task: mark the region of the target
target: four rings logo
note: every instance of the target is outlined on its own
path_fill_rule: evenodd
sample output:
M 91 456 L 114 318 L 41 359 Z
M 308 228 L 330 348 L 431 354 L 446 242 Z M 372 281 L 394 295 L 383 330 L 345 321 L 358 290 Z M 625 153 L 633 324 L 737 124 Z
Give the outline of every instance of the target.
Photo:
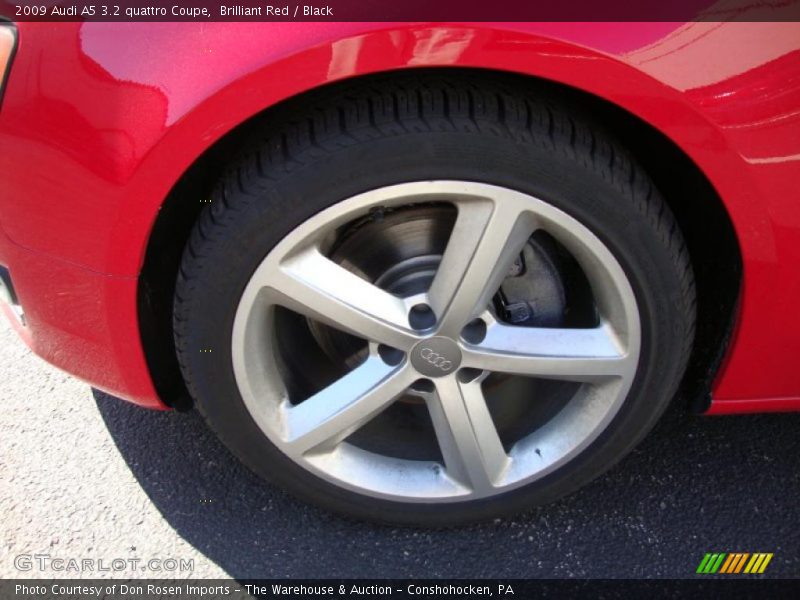
M 430 348 L 425 347 L 421 349 L 420 354 L 421 358 L 443 371 L 448 372 L 453 366 L 452 361 L 448 360 L 443 356 L 437 353 Z

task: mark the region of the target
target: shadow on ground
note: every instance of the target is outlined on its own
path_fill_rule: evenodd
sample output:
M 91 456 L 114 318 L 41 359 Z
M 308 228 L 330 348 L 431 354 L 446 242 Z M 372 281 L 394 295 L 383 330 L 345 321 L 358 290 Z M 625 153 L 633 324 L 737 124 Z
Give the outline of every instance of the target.
M 292 577 L 690 577 L 706 551 L 775 552 L 766 575 L 800 576 L 800 534 L 796 526 L 800 479 L 798 464 L 800 414 L 742 416 L 709 418 L 688 416 L 677 403 L 640 447 L 612 471 L 570 497 L 515 518 L 453 530 L 437 531 L 396 528 L 349 521 L 303 504 L 258 479 L 232 457 L 205 426 L 197 412 L 167 413 L 144 410 L 95 390 L 96 404 L 119 450 L 146 493 L 178 534 L 235 578 Z

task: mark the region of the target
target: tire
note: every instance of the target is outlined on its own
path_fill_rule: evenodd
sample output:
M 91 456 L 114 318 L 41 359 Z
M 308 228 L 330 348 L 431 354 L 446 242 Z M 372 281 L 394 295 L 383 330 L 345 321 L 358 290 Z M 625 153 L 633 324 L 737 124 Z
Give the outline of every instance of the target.
M 195 227 L 183 255 L 174 303 L 174 333 L 181 370 L 197 407 L 226 446 L 256 473 L 310 503 L 359 519 L 427 526 L 454 525 L 516 513 L 571 493 L 615 464 L 647 434 L 674 396 L 693 343 L 695 315 L 694 283 L 688 253 L 671 212 L 646 174 L 613 136 L 574 107 L 500 77 L 483 76 L 477 86 L 467 75 L 418 73 L 372 78 L 320 91 L 278 110 L 230 166 Z M 259 390 L 270 399 L 297 378 L 299 388 L 328 367 L 304 370 L 324 353 L 301 341 L 319 326 L 292 303 L 313 304 L 308 295 L 281 292 L 293 312 L 271 308 L 251 322 L 243 305 L 261 302 L 250 280 L 290 241 L 354 199 L 363 204 L 382 190 L 419 190 L 430 181 L 454 182 L 478 196 L 498 190 L 492 205 L 500 210 L 523 197 L 567 224 L 552 226 L 576 232 L 601 258 L 586 257 L 555 235 L 533 248 L 533 236 L 521 247 L 535 255 L 541 277 L 537 289 L 547 288 L 557 316 L 564 313 L 562 295 L 602 326 L 605 310 L 623 312 L 616 301 L 629 289 L 632 301 L 627 324 L 614 330 L 629 371 L 582 383 L 578 373 L 574 385 L 523 379 L 526 386 L 559 396 L 554 419 L 563 414 L 571 450 L 551 464 L 498 488 L 478 485 L 479 472 L 473 476 L 465 449 L 469 443 L 477 443 L 491 482 L 500 477 L 480 441 L 442 442 L 450 417 L 429 413 L 451 491 L 441 492 L 429 480 L 404 488 L 414 477 L 364 470 L 321 461 L 329 446 L 300 464 L 280 442 L 270 419 L 293 406 L 258 408 Z M 371 209 L 361 221 L 350 221 L 338 247 L 353 246 L 359 261 L 410 223 L 437 223 L 439 204 L 423 205 L 419 214 L 414 201 L 400 209 Z M 421 368 L 412 387 L 430 408 L 450 376 L 427 380 L 419 356 L 424 352 L 441 365 L 460 359 L 459 379 L 486 371 L 465 369 L 470 352 L 458 356 L 446 340 L 438 354 L 418 344 L 388 360 L 392 344 L 359 346 L 371 365 L 401 361 L 404 369 Z M 510 333 L 516 325 L 492 320 L 515 312 L 493 295 L 479 327 Z M 598 390 L 606 411 L 583 440 L 593 391 Z M 603 266 L 616 279 L 606 297 L 596 292 L 595 281 Z M 397 411 L 423 412 L 410 400 Z M 537 424 L 523 435 L 550 435 Z M 251 385 L 248 376 L 260 370 L 268 374 Z M 512 465 L 534 464 L 529 453 Z M 341 291 L 356 281 L 342 274 Z M 253 323 L 264 329 L 263 335 L 251 334 Z M 482 289 L 476 297 L 482 302 L 491 297 Z M 520 253 L 528 277 L 531 263 Z M 235 336 L 248 336 L 240 349 Z M 512 376 L 498 376 L 501 388 Z M 463 189 L 442 184 L 437 190 Z M 430 323 L 414 326 L 424 332 Z

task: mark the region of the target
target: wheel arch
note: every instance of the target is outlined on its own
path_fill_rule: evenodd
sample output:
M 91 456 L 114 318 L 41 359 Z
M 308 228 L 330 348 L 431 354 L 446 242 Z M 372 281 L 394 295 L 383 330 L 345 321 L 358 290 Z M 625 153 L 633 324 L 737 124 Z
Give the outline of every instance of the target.
M 528 52 L 537 60 L 521 61 L 498 68 L 475 59 L 457 65 L 433 63 L 431 68 L 469 70 L 478 83 L 482 77 L 506 77 L 527 88 L 554 95 L 605 122 L 638 157 L 668 201 L 687 240 L 698 280 L 698 313 L 708 318 L 700 318 L 697 340 L 683 388 L 695 410 L 707 409 L 711 387 L 732 334 L 742 278 L 741 249 L 728 211 L 708 176 L 701 170 L 694 158 L 656 123 L 668 108 L 679 131 L 694 127 L 709 145 L 731 152 L 722 134 L 703 116 L 678 98 L 678 94 L 630 66 L 581 48 L 575 62 L 594 55 L 593 73 L 583 72 L 585 67 L 565 69 L 563 51 L 557 60 L 543 57 L 542 47 L 533 45 Z M 191 404 L 181 378 L 172 342 L 172 296 L 181 253 L 211 187 L 237 148 L 255 127 L 269 126 L 270 119 L 280 119 L 280 112 L 326 85 L 347 85 L 349 77 L 368 77 L 413 68 L 428 70 L 425 64 L 409 65 L 408 57 L 397 56 L 362 73 L 344 73 L 340 81 L 299 82 L 297 92 L 243 118 L 226 119 L 215 124 L 217 139 L 210 141 L 174 184 L 164 200 L 157 206 L 143 243 L 137 301 L 142 344 L 150 373 L 161 399 L 178 409 Z M 193 120 L 210 117 L 211 107 L 223 106 L 226 98 L 265 79 L 268 70 L 261 69 L 219 92 L 173 127 L 198 129 Z M 648 99 L 639 104 L 624 92 L 638 85 Z M 304 53 L 282 62 L 296 65 L 312 60 Z M 548 49 L 568 47 L 564 43 L 538 40 L 539 44 L 549 44 Z M 615 92 L 612 86 L 623 77 L 633 78 Z M 363 51 L 365 36 L 360 36 L 355 52 Z M 286 63 L 273 67 L 276 73 L 289 68 Z M 722 258 L 730 269 L 715 269 Z M 604 91 L 597 88 L 597 80 L 610 87 Z M 482 32 L 485 44 L 494 37 Z M 330 52 L 319 47 L 306 52 Z M 355 40 L 339 42 L 356 46 Z M 598 68 L 607 77 L 597 77 Z

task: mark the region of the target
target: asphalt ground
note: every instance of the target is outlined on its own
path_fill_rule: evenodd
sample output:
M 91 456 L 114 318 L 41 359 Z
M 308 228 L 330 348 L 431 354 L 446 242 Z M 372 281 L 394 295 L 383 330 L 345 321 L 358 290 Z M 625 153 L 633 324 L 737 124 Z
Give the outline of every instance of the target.
M 18 570 L 15 556 L 41 554 L 54 558 L 125 559 L 193 559 L 192 572 L 143 572 L 130 568 L 112 573 L 86 572 L 83 576 L 272 578 L 349 577 L 433 578 L 692 577 L 705 552 L 774 552 L 764 577 L 800 576 L 800 535 L 798 513 L 800 494 L 800 413 L 709 418 L 687 415 L 679 399 L 640 447 L 613 470 L 570 497 L 512 519 L 442 531 L 396 528 L 349 521 L 303 504 L 255 477 L 232 457 L 211 434 L 196 413 L 150 412 L 113 398 L 53 368 L 31 354 L 3 320 L 0 335 L 0 577 L 77 577 L 78 573 L 47 569 Z

